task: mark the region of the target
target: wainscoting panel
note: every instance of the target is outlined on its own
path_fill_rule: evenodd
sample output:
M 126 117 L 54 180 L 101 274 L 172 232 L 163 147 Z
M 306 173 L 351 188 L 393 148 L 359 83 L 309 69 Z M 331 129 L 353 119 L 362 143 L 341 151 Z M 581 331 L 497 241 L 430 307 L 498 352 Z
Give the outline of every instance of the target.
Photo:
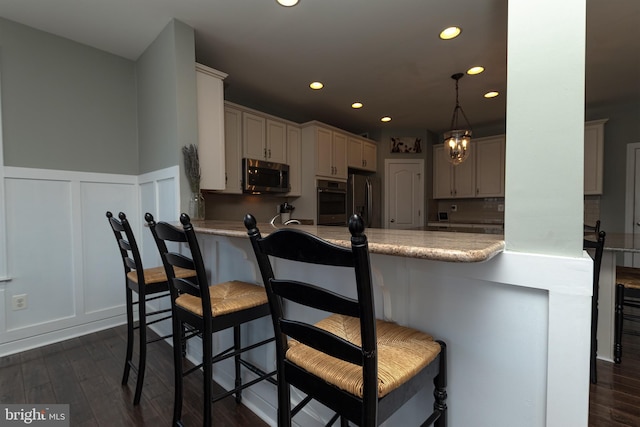
M 11 279 L 0 286 L 0 357 L 121 324 L 125 321 L 123 278 L 122 264 L 105 214 L 108 209 L 116 215 L 121 211 L 126 213 L 139 240 L 144 259 L 149 259 L 150 265 L 160 265 L 157 250 L 143 219 L 144 212 L 164 213 L 170 221 L 177 217 L 179 196 L 177 187 L 179 168 L 176 166 L 141 176 L 105 174 L 9 167 L 3 167 L 6 215 L 7 275 Z M 27 309 L 11 310 L 13 296 L 27 294 Z
M 88 314 L 117 309 L 114 313 L 123 314 L 125 301 L 123 267 L 121 258 L 111 229 L 105 215 L 106 211 L 110 211 L 117 217 L 120 212 L 124 212 L 132 223 L 136 236 L 140 234 L 138 224 L 137 191 L 135 181 L 127 184 L 84 182 L 80 184 L 81 192 L 82 255 L 83 259 L 82 280 L 82 285 L 84 309 L 83 313 Z

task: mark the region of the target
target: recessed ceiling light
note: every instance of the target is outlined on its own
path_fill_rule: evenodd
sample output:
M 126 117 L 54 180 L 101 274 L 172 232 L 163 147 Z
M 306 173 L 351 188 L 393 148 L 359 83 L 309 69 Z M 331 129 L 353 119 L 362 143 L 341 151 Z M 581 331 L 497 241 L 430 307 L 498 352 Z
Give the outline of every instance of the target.
M 310 83 L 309 87 L 312 89 L 317 90 L 322 89 L 324 85 L 320 82 L 317 81 Z
M 481 73 L 485 70 L 484 67 L 480 66 L 474 66 L 467 71 L 467 74 L 472 75 L 480 74 Z
M 389 122 L 391 121 L 391 117 L 387 116 L 385 116 L 381 118 L 381 121 L 384 122 Z
M 363 104 L 360 102 L 355 102 L 350 106 L 354 109 L 358 109 L 363 107 Z
M 295 6 L 298 2 L 298 0 L 276 0 L 278 4 L 279 4 L 285 7 L 290 7 Z
M 486 98 L 493 98 L 498 96 L 499 94 L 499 92 L 495 91 L 491 91 L 484 94 L 485 99 Z
M 442 30 L 439 36 L 442 40 L 449 40 L 454 38 L 460 35 L 461 31 L 461 28 L 453 26 L 452 27 L 444 28 L 446 29 Z

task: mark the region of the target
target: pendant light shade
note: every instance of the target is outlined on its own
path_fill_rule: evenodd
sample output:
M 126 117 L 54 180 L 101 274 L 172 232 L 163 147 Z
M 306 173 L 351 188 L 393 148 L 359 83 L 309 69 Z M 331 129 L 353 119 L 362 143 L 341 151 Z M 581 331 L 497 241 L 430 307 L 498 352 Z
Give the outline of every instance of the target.
M 448 161 L 454 165 L 458 165 L 465 161 L 469 154 L 472 133 L 470 124 L 462 108 L 459 103 L 458 90 L 458 85 L 459 79 L 465 75 L 461 73 L 456 73 L 450 77 L 456 81 L 456 102 L 449 131 L 444 133 L 444 151 Z M 466 128 L 459 125 L 457 117 L 460 113 L 466 122 Z

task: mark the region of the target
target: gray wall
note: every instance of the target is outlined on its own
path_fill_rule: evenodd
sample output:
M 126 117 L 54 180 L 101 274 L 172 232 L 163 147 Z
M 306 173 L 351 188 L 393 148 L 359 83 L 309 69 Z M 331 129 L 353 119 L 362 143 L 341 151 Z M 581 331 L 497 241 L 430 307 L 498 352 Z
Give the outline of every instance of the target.
M 137 60 L 138 111 L 140 166 L 140 173 L 146 173 L 176 165 L 180 166 L 181 172 L 180 176 L 181 210 L 186 211 L 190 192 L 184 171 L 181 147 L 188 144 L 198 144 L 194 30 L 182 23 L 173 19 Z
M 609 119 L 604 128 L 604 172 L 603 193 L 600 204 L 601 217 L 600 215 L 602 229 L 608 232 L 624 232 L 625 199 L 626 191 L 626 150 L 628 144 L 640 142 L 640 101 L 628 102 L 630 103 L 588 108 L 586 120 Z
M 4 163 L 9 166 L 50 169 L 132 174 L 138 174 L 135 64 L 131 61 L 84 45 L 0 18 L 0 68 L 2 80 L 2 100 Z

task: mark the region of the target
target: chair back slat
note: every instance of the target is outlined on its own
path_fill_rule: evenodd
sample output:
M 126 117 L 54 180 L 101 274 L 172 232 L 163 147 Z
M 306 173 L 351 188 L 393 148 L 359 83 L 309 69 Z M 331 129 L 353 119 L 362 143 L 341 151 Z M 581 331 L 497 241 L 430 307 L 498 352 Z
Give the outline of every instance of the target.
M 187 293 L 193 295 L 197 297 L 201 297 L 201 291 L 199 285 L 194 281 L 182 278 L 175 278 L 171 281 L 173 285 L 179 293 Z
M 287 320 L 285 319 L 280 322 L 283 333 L 300 342 L 324 353 L 360 366 L 362 366 L 363 362 L 362 351 L 361 347 L 353 344 L 324 330 L 302 322 Z
M 116 219 L 111 212 L 107 212 L 106 215 L 114 235 L 119 248 L 125 271 L 127 273 L 132 270 L 136 270 L 143 271 L 142 259 L 139 251 L 133 231 L 124 212 L 120 212 L 118 216 L 119 219 Z
M 359 317 L 359 305 L 357 300 L 352 299 L 331 291 L 326 290 L 317 286 L 302 282 L 285 280 L 271 279 L 271 286 L 274 293 L 281 297 L 316 309 L 354 317 Z
M 305 233 L 291 233 L 292 229 L 281 229 L 271 234 L 265 239 L 258 242 L 262 251 L 275 257 L 307 263 L 348 267 L 354 267 L 353 254 L 351 250 L 322 240 L 315 236 Z

